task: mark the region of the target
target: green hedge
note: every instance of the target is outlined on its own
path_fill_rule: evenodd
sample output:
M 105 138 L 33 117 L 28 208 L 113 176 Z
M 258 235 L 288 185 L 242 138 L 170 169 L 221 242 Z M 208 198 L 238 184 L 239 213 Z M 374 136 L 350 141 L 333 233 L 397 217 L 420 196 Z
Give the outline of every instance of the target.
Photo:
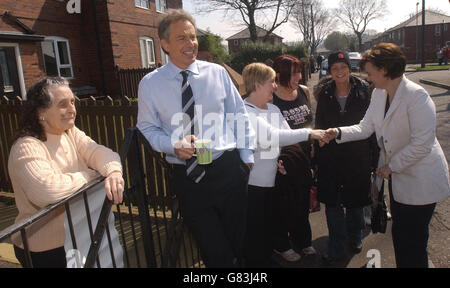
M 243 68 L 247 65 L 254 62 L 264 62 L 269 59 L 273 60 L 277 57 L 284 54 L 290 54 L 300 59 L 308 56 L 306 47 L 302 44 L 297 44 L 293 46 L 286 46 L 282 44 L 278 44 L 274 45 L 268 43 L 258 42 L 251 42 L 241 47 L 240 51 L 236 53 L 231 55 L 231 60 L 227 64 L 235 70 L 240 73 L 242 73 Z

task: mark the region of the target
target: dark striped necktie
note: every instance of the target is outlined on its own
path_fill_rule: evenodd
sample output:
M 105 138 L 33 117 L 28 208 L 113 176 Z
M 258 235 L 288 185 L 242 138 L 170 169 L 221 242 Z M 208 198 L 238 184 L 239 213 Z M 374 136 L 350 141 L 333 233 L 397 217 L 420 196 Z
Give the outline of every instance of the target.
M 183 121 L 184 136 L 191 135 L 195 135 L 194 123 L 196 122 L 195 116 L 195 112 L 194 107 L 195 107 L 195 103 L 192 90 L 188 80 L 189 71 L 180 71 L 183 77 L 182 88 L 182 111 L 189 117 L 185 117 L 186 121 Z M 205 168 L 198 164 L 196 157 L 191 158 L 186 160 L 186 172 L 188 177 L 192 179 L 195 183 L 199 183 L 201 179 L 205 176 Z

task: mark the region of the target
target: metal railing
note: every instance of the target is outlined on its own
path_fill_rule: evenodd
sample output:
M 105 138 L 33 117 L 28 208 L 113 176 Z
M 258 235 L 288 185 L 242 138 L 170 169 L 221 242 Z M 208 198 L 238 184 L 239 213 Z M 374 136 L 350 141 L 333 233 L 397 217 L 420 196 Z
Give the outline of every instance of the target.
M 125 138 L 121 148 L 120 154 L 123 161 L 123 165 L 127 175 L 134 175 L 125 181 L 134 189 L 135 201 L 138 205 L 139 219 L 143 227 L 142 234 L 144 244 L 144 253 L 147 263 L 147 267 L 202 267 L 200 253 L 191 234 L 183 224 L 177 198 L 171 185 L 173 183 L 172 166 L 164 159 L 163 154 L 153 150 L 147 140 L 137 128 L 129 128 L 126 132 Z
M 56 203 L 47 206 L 31 216 L 24 219 L 19 222 L 12 225 L 0 232 L 0 242 L 4 241 L 9 237 L 17 233 L 20 233 L 25 255 L 25 262 L 27 267 L 33 267 L 32 259 L 28 243 L 26 229 L 60 207 L 65 207 L 65 211 L 67 216 L 73 249 L 77 249 L 77 235 L 75 235 L 74 228 L 72 221 L 70 203 L 81 198 L 83 199 L 86 210 L 86 219 L 91 238 L 91 243 L 84 266 L 86 268 L 92 268 L 96 263 L 98 267 L 102 267 L 98 257 L 98 253 L 103 236 L 106 230 L 113 267 L 116 267 L 115 258 L 115 253 L 111 244 L 111 232 L 107 224 L 108 218 L 111 211 L 112 203 L 106 196 L 102 206 L 98 221 L 95 226 L 95 231 L 91 218 L 91 212 L 90 210 L 87 196 L 92 188 L 103 181 L 104 177 L 100 177 L 85 185 L 85 186 L 72 195 Z
M 48 206 L 31 216 L 7 228 L 0 232 L 0 243 L 16 233 L 20 233 L 24 248 L 27 267 L 33 267 L 26 233 L 26 229 L 53 211 L 61 207 L 65 207 L 67 222 L 73 249 L 77 250 L 79 245 L 72 221 L 73 216 L 70 207 L 72 201 L 83 201 L 86 215 L 85 222 L 89 229 L 90 242 L 88 251 L 83 268 L 102 267 L 99 258 L 99 251 L 102 241 L 107 241 L 111 259 L 112 267 L 116 267 L 116 253 L 111 242 L 111 232 L 108 226 L 108 218 L 112 210 L 115 215 L 115 223 L 123 253 L 123 262 L 125 267 L 203 267 L 199 251 L 190 233 L 183 224 L 177 199 L 172 190 L 172 166 L 165 161 L 162 154 L 154 151 L 145 138 L 136 128 L 129 128 L 126 133 L 120 152 L 124 171 L 126 186 L 124 193 L 124 202 L 120 205 L 113 205 L 105 196 L 97 223 L 92 222 L 88 196 L 103 179 L 102 177 L 91 182 L 69 197 L 54 204 Z

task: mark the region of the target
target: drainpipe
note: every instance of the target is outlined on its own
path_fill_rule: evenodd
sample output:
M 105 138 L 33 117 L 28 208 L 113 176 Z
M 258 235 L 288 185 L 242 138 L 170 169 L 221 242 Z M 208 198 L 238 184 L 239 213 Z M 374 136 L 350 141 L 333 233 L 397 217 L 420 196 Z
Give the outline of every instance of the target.
M 104 70 L 102 54 L 101 47 L 101 43 L 100 39 L 98 23 L 96 5 L 96 0 L 92 0 L 93 10 L 94 21 L 95 35 L 96 35 L 97 53 L 100 67 L 101 81 L 101 90 L 102 96 L 106 95 L 105 74 Z
M 422 0 L 422 57 L 421 68 L 425 68 L 425 0 Z

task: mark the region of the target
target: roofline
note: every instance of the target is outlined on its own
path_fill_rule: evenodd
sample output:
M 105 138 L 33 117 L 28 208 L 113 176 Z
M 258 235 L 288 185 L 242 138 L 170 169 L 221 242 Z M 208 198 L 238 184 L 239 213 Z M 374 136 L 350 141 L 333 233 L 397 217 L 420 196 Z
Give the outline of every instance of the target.
M 249 29 L 248 27 L 238 32 L 224 40 L 230 40 L 245 39 L 249 39 L 247 38 L 234 38 L 234 39 L 232 38 L 246 30 L 250 30 Z M 284 39 L 284 38 L 278 35 L 273 32 L 272 32 L 268 35 L 273 35 L 279 38 Z M 256 27 L 265 31 L 268 32 L 266 29 L 259 27 L 261 26 L 256 25 Z

